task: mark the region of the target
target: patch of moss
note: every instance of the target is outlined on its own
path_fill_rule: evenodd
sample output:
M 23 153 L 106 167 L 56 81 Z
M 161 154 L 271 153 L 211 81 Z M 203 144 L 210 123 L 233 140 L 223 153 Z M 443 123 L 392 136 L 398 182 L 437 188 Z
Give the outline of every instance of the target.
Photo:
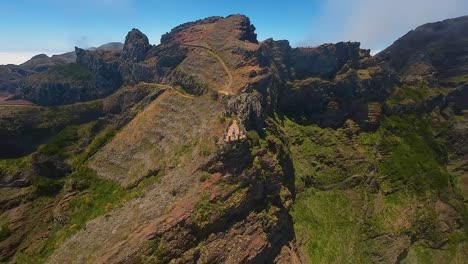
M 319 83 L 329 83 L 330 81 L 326 79 L 317 77 L 310 77 L 303 80 L 298 80 L 294 81 L 291 83 L 290 84 L 292 87 L 292 89 L 301 89 L 299 88 L 306 86 L 310 86 Z
M 71 224 L 74 224 L 81 227 L 87 220 L 95 218 L 111 210 L 115 206 L 121 202 L 121 200 L 125 194 L 124 189 L 118 184 L 112 181 L 98 178 L 93 170 L 85 167 L 81 167 L 71 175 L 72 184 L 78 184 L 76 185 L 86 186 L 86 193 L 73 201 L 70 205 L 71 209 Z

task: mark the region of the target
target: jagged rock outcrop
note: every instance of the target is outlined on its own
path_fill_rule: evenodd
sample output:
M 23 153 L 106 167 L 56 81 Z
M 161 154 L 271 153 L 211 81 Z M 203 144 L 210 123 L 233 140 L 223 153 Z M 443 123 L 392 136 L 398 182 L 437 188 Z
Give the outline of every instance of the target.
M 235 116 L 241 119 L 242 123 L 249 129 L 261 129 L 264 125 L 264 121 L 266 117 L 266 112 L 262 105 L 263 97 L 258 93 L 243 93 L 238 96 L 226 99 L 225 104 L 225 109 L 223 114 L 226 116 Z
M 239 29 L 240 33 L 238 37 L 241 40 L 248 41 L 254 43 L 258 43 L 257 36 L 257 34 L 255 32 L 256 29 L 254 25 L 252 24 L 251 23 L 249 18 L 244 16 L 242 20 L 239 25 L 240 25 L 238 29 Z
M 149 45 L 147 37 L 137 29 L 134 29 L 128 33 L 122 55 L 119 70 L 123 77 L 125 83 L 130 84 L 135 84 L 141 82 L 163 82 L 176 83 L 190 85 L 187 81 L 188 76 L 184 76 L 179 79 L 177 73 L 171 74 L 171 71 L 183 61 L 187 56 L 187 52 L 183 47 L 176 45 L 170 43 L 166 45 L 153 46 Z M 168 80 L 168 76 L 171 78 Z
M 126 37 L 121 57 L 124 60 L 134 63 L 144 61 L 146 54 L 151 47 L 148 40 L 147 36 L 137 29 L 133 28 Z
M 110 54 L 110 57 L 104 57 L 108 54 L 97 51 L 84 50 L 75 46 L 75 52 L 77 56 L 76 63 L 85 66 L 97 76 L 99 76 L 108 81 L 115 82 L 115 85 L 119 85 L 120 79 L 120 74 L 118 70 L 118 62 L 116 59 L 115 54 Z

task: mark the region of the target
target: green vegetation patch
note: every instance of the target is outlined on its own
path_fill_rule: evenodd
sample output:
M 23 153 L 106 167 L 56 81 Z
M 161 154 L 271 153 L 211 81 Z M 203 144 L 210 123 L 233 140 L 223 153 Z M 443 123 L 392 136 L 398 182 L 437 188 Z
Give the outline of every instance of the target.
M 60 128 L 64 127 L 69 124 L 85 123 L 94 120 L 103 115 L 102 104 L 102 100 L 97 100 L 93 101 L 62 106 L 58 106 L 43 108 L 43 113 L 41 113 L 41 119 L 42 121 L 39 128 L 53 129 Z
M 74 125 L 66 127 L 55 136 L 46 144 L 41 146 L 38 150 L 41 153 L 50 156 L 57 156 L 63 159 L 67 159 L 70 158 L 75 166 L 78 166 L 84 163 L 87 159 L 93 155 L 109 141 L 116 133 L 116 129 L 112 126 L 108 126 L 96 129 L 97 125 L 98 125 L 96 121 L 77 126 Z M 98 132 L 93 130 L 98 130 Z
M 427 190 L 440 190 L 448 186 L 450 176 L 443 166 L 446 160 L 446 153 L 442 145 L 435 140 L 433 131 L 430 122 L 427 118 L 414 116 L 392 116 L 384 119 L 381 128 L 374 135 L 364 134 L 360 135 L 362 142 L 370 142 L 385 156 L 384 161 L 378 164 L 379 174 L 383 176 L 383 188 L 388 190 L 394 188 L 398 188 L 402 186 L 406 186 L 421 193 Z M 365 139 L 370 136 L 372 140 Z
M 87 159 L 94 155 L 97 151 L 103 147 L 114 137 L 116 133 L 116 129 L 112 126 L 108 126 L 105 128 L 96 135 L 91 142 L 80 154 L 76 156 L 74 163 L 76 164 L 80 164 L 84 163 Z
M 210 194 L 206 192 L 202 196 L 200 200 L 195 204 L 195 210 L 191 216 L 192 221 L 198 225 L 198 226 L 202 227 L 210 223 L 211 218 L 222 213 L 223 209 L 223 204 L 219 201 L 210 201 Z
M 56 74 L 68 77 L 77 80 L 86 81 L 94 78 L 94 76 L 93 72 L 86 67 L 80 64 L 72 63 L 69 64 L 59 65 L 52 68 L 50 71 L 53 74 L 57 73 Z
M 361 155 L 356 146 L 349 142 L 346 135 L 340 130 L 334 130 L 330 128 L 322 128 L 316 125 L 300 125 L 289 119 L 285 118 L 282 122 L 282 129 L 288 139 L 291 154 L 296 177 L 296 187 L 300 190 L 306 187 L 327 185 L 340 182 L 352 175 L 362 173 L 367 170 L 366 163 L 360 162 L 354 160 Z
M 31 75 L 29 82 L 34 83 L 64 82 L 85 82 L 94 81 L 96 76 L 93 72 L 84 66 L 79 64 L 73 63 L 68 64 L 63 64 L 54 66 L 47 71 L 42 73 Z
M 311 188 L 299 194 L 291 212 L 294 219 L 294 229 L 300 243 L 304 244 L 308 254 L 310 263 L 366 263 L 370 262 L 363 252 L 366 248 L 361 244 L 362 238 L 359 229 L 359 220 L 363 216 L 353 209 L 353 205 L 350 198 L 344 192 L 338 191 L 314 192 Z
M 464 83 L 468 82 L 468 73 L 467 75 L 463 75 L 450 78 L 449 81 L 457 83 Z
M 465 263 L 467 255 L 468 249 L 468 243 L 464 235 L 459 231 L 455 231 L 451 236 L 449 240 L 446 244 L 443 249 L 438 249 L 425 247 L 420 245 L 415 245 L 411 247 L 406 258 L 401 262 L 402 264 L 419 263 L 435 264 L 440 263 Z
M 61 179 L 53 179 L 45 177 L 39 176 L 33 176 L 31 179 L 31 183 L 34 187 L 37 194 L 41 196 L 53 196 L 60 192 L 65 182 Z
M 29 167 L 29 157 L 21 157 L 23 158 L 13 159 L 8 159 L 0 160 L 0 178 L 1 178 L 7 175 L 16 175 L 20 173 L 24 170 L 25 170 L 28 165 Z
M 423 82 L 419 82 L 418 84 L 412 85 L 404 85 L 400 87 L 397 87 L 395 91 L 389 97 L 386 102 L 389 104 L 403 104 L 421 102 L 437 95 L 444 94 L 442 90 L 432 87 L 430 87 L 427 83 Z
M 341 131 L 317 127 L 313 125 L 303 126 L 295 123 L 287 118 L 280 121 L 292 155 L 295 172 L 297 196 L 292 211 L 295 231 L 299 242 L 305 247 L 310 263 L 370 263 L 374 254 L 380 254 L 385 250 L 383 245 L 373 245 L 373 238 L 381 234 L 392 234 L 396 236 L 409 236 L 419 241 L 449 241 L 447 245 L 453 245 L 449 252 L 441 253 L 423 246 L 417 253 L 411 252 L 411 259 L 416 259 L 422 263 L 430 260 L 435 264 L 450 255 L 455 259 L 463 259 L 462 249 L 465 242 L 458 242 L 438 230 L 439 214 L 433 209 L 433 204 L 446 190 L 451 180 L 451 175 L 446 171 L 447 153 L 441 138 L 436 136 L 446 128 L 446 124 L 435 126 L 429 116 L 402 115 L 383 118 L 379 129 L 372 133 L 362 133 L 349 139 Z M 365 183 L 349 188 L 334 187 L 329 191 L 316 191 L 322 186 L 334 186 L 328 184 L 341 182 L 352 174 L 358 174 L 367 179 L 374 179 L 378 184 L 377 188 Z
M 7 239 L 11 234 L 11 230 L 9 228 L 8 224 L 4 224 L 0 226 L 0 242 Z
M 46 242 L 39 251 L 32 255 L 25 257 L 28 259 L 35 259 L 41 263 L 45 261 L 59 245 L 61 245 L 66 239 L 85 227 L 86 222 L 105 214 L 126 201 L 127 194 L 121 186 L 112 181 L 98 178 L 93 170 L 85 167 L 81 167 L 71 174 L 66 183 L 65 188 L 81 192 L 75 197 L 73 197 L 67 205 L 64 215 L 65 223 L 62 225 L 54 225 L 54 227 L 50 232 Z
M 195 205 L 195 209 L 191 216 L 191 219 L 195 225 L 196 224 L 198 228 L 202 229 L 214 221 L 222 216 L 226 210 L 228 210 L 231 208 L 236 208 L 245 198 L 247 194 L 248 188 L 243 188 L 239 185 L 231 186 L 226 185 L 225 188 L 233 188 L 232 193 L 229 197 L 224 200 L 218 198 L 214 199 L 211 199 L 211 194 L 208 192 L 204 192 L 201 197 L 199 201 Z
M 44 154 L 52 156 L 55 155 L 59 155 L 63 157 L 67 156 L 67 148 L 71 146 L 78 140 L 79 136 L 78 132 L 79 126 L 69 126 L 61 131 L 46 144 L 40 147 L 38 151 Z
M 159 236 L 145 243 L 144 250 L 145 254 L 140 254 L 137 258 L 137 259 L 136 263 L 141 264 L 157 264 L 168 263 L 170 260 L 167 255 L 167 250 L 165 246 L 166 245 Z

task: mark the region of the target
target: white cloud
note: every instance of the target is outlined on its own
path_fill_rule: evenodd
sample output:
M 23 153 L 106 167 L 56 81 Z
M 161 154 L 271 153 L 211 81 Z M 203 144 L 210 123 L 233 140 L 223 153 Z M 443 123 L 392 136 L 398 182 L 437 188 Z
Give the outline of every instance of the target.
M 372 50 L 371 49 L 370 54 L 373 56 L 377 54 L 383 50 L 375 49 L 377 50 Z
M 49 56 L 56 54 L 61 54 L 65 52 L 54 52 L 34 51 L 12 51 L 10 52 L 0 52 L 0 65 L 11 64 L 17 64 L 15 65 L 21 64 L 32 58 L 34 56 L 40 54 L 46 54 Z
M 346 0 L 328 0 L 323 8 L 321 12 L 323 16 L 313 23 L 326 27 L 326 31 L 333 32 L 327 36 L 330 41 L 361 41 L 363 48 L 382 49 L 389 45 L 404 34 L 420 25 L 427 23 L 465 15 L 468 15 L 468 0 L 462 0 L 356 0 L 352 1 Z

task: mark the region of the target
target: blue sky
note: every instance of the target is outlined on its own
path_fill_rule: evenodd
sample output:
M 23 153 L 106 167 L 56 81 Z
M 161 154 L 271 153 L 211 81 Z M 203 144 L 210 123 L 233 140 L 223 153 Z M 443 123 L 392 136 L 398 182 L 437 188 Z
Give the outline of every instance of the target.
M 399 37 L 420 24 L 468 14 L 468 0 L 395 0 L 391 1 L 379 0 L 295 0 L 284 1 L 266 0 L 90 0 L 69 1 L 65 0 L 18 0 L 12 1 L 0 0 L 0 16 L 2 20 L 0 31 L 2 38 L 0 42 L 0 64 L 15 60 L 23 60 L 20 55 L 27 56 L 41 51 L 50 54 L 73 50 L 74 46 L 87 47 L 96 46 L 113 41 L 123 41 L 127 32 L 135 26 L 148 35 L 151 43 L 157 44 L 162 34 L 181 23 L 215 15 L 225 16 L 230 14 L 241 13 L 250 17 L 255 26 L 260 40 L 272 37 L 276 39 L 288 39 L 293 46 L 313 46 L 328 42 L 349 41 L 361 41 L 363 48 L 369 48 L 375 51 L 383 49 Z

